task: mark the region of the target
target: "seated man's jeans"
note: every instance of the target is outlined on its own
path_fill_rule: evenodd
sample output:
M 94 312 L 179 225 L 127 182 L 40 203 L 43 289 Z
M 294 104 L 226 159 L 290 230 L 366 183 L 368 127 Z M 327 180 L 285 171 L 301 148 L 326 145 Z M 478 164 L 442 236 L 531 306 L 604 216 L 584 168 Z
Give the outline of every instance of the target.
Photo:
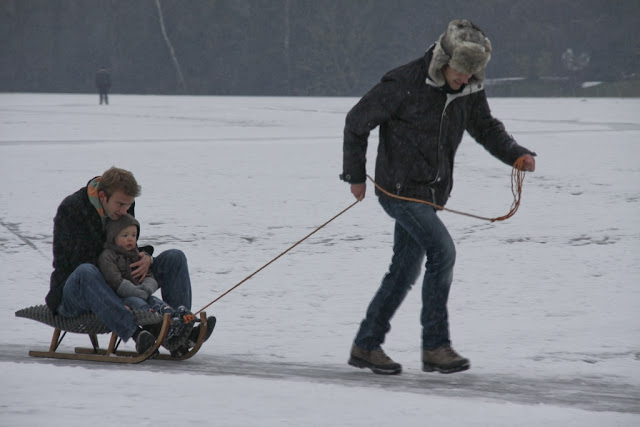
M 89 312 L 93 312 L 112 331 L 125 341 L 129 339 L 137 329 L 132 312 L 125 305 L 122 300 L 110 287 L 97 267 L 87 263 L 79 266 L 69 277 L 64 285 L 62 301 L 56 310 L 58 314 L 69 317 L 74 317 Z M 165 251 L 155 258 L 152 267 L 152 271 L 161 288 L 163 300 L 173 308 L 183 305 L 190 309 L 192 300 L 191 287 L 186 257 L 182 251 L 173 249 Z
M 393 254 L 390 266 L 370 304 L 354 341 L 355 345 L 363 350 L 370 351 L 381 346 L 390 328 L 390 320 L 419 276 L 425 254 L 427 259 L 422 287 L 422 310 L 421 314 L 422 336 L 422 348 L 428 350 L 436 348 L 450 343 L 447 304 L 456 256 L 455 245 L 445 226 L 438 217 L 435 208 L 425 204 L 380 197 L 379 202 L 387 214 L 395 219 Z

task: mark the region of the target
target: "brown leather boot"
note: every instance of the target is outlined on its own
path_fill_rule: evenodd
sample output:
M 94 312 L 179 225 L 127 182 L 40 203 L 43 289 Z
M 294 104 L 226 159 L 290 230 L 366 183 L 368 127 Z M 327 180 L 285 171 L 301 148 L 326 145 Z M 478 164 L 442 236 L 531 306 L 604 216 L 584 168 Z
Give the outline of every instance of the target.
M 456 353 L 450 345 L 445 345 L 432 350 L 423 350 L 422 355 L 423 367 L 423 371 L 428 372 L 436 371 L 442 373 L 452 373 L 464 371 L 470 369 L 470 361 Z
M 370 351 L 363 350 L 354 345 L 353 344 L 351 351 L 349 361 L 348 360 L 349 365 L 361 368 L 370 368 L 374 373 L 379 374 L 393 375 L 401 373 L 402 369 L 401 365 L 395 362 L 385 354 L 381 347 Z

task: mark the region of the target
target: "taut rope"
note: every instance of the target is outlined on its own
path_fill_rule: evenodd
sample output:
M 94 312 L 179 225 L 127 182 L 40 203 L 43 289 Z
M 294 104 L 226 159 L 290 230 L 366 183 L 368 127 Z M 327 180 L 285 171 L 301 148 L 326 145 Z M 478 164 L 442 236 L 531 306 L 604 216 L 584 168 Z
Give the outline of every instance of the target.
M 450 209 L 427 201 L 395 195 L 386 191 L 381 187 L 368 175 L 367 176 L 379 190 L 388 196 L 397 199 L 421 203 L 429 205 L 439 210 L 443 210 L 454 213 L 492 222 L 505 220 L 513 216 L 519 208 L 525 172 L 523 168 L 524 160 L 521 156 L 514 164 L 511 175 L 511 188 L 514 199 L 509 212 L 501 217 L 489 218 Z M 357 200 L 350 205 L 284 251 L 228 290 L 196 312 L 194 317 L 247 281 L 308 238 L 324 227 L 357 204 L 359 201 Z
M 335 219 L 357 204 L 359 201 L 357 200 L 330 219 L 310 233 L 301 239 L 284 251 L 267 263 L 241 281 L 221 295 L 198 311 L 194 314 L 195 316 L 232 291 L 251 278 L 271 264 L 308 238 L 327 225 Z

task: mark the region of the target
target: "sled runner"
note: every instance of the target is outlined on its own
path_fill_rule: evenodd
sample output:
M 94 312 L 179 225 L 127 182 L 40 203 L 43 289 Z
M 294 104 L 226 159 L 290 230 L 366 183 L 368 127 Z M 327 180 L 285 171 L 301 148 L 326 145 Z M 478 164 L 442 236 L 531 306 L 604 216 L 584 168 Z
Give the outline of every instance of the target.
M 204 341 L 207 330 L 206 324 L 207 320 L 206 313 L 200 312 L 200 318 L 201 326 L 196 343 L 187 353 L 179 357 L 174 357 L 168 354 L 163 354 L 158 351 L 163 344 L 168 332 L 171 321 L 170 314 L 163 315 L 147 311 L 134 310 L 133 312 L 136 323 L 141 326 L 159 325 L 160 329 L 154 345 L 147 352 L 140 354 L 134 351 L 117 350 L 121 341 L 93 312 L 71 318 L 58 315 L 54 316 L 46 305 L 40 305 L 21 309 L 15 313 L 16 317 L 32 319 L 48 325 L 54 328 L 53 336 L 48 351 L 29 351 L 29 356 L 36 357 L 121 363 L 139 363 L 151 358 L 166 360 L 185 360 L 195 355 Z M 74 353 L 57 351 L 67 332 L 85 334 L 89 336 L 92 348 L 76 347 Z M 100 348 L 97 335 L 111 333 L 110 341 L 107 348 Z

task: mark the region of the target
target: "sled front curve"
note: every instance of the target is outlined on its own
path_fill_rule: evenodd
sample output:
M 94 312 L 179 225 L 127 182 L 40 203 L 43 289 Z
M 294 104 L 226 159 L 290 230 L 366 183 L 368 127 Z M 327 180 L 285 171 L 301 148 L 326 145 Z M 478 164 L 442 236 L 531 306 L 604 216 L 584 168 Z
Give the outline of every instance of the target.
M 196 354 L 199 350 L 204 342 L 207 332 L 207 319 L 206 312 L 200 312 L 200 330 L 195 344 L 189 351 L 189 352 L 180 357 L 174 357 L 169 355 L 163 354 L 159 354 L 155 359 L 164 360 L 186 360 L 190 358 Z
M 169 360 L 174 361 L 187 360 L 196 354 L 204 342 L 207 331 L 207 317 L 205 312 L 200 312 L 200 322 L 201 326 L 197 340 L 194 346 L 189 351 L 189 352 L 180 357 L 175 357 L 165 353 L 159 353 L 152 357 L 155 360 Z M 101 355 L 107 355 L 109 349 L 99 349 L 75 347 L 76 353 L 85 354 L 89 355 L 95 352 Z M 115 350 L 114 354 L 118 356 L 127 357 L 134 357 L 138 354 L 134 351 L 120 350 Z

